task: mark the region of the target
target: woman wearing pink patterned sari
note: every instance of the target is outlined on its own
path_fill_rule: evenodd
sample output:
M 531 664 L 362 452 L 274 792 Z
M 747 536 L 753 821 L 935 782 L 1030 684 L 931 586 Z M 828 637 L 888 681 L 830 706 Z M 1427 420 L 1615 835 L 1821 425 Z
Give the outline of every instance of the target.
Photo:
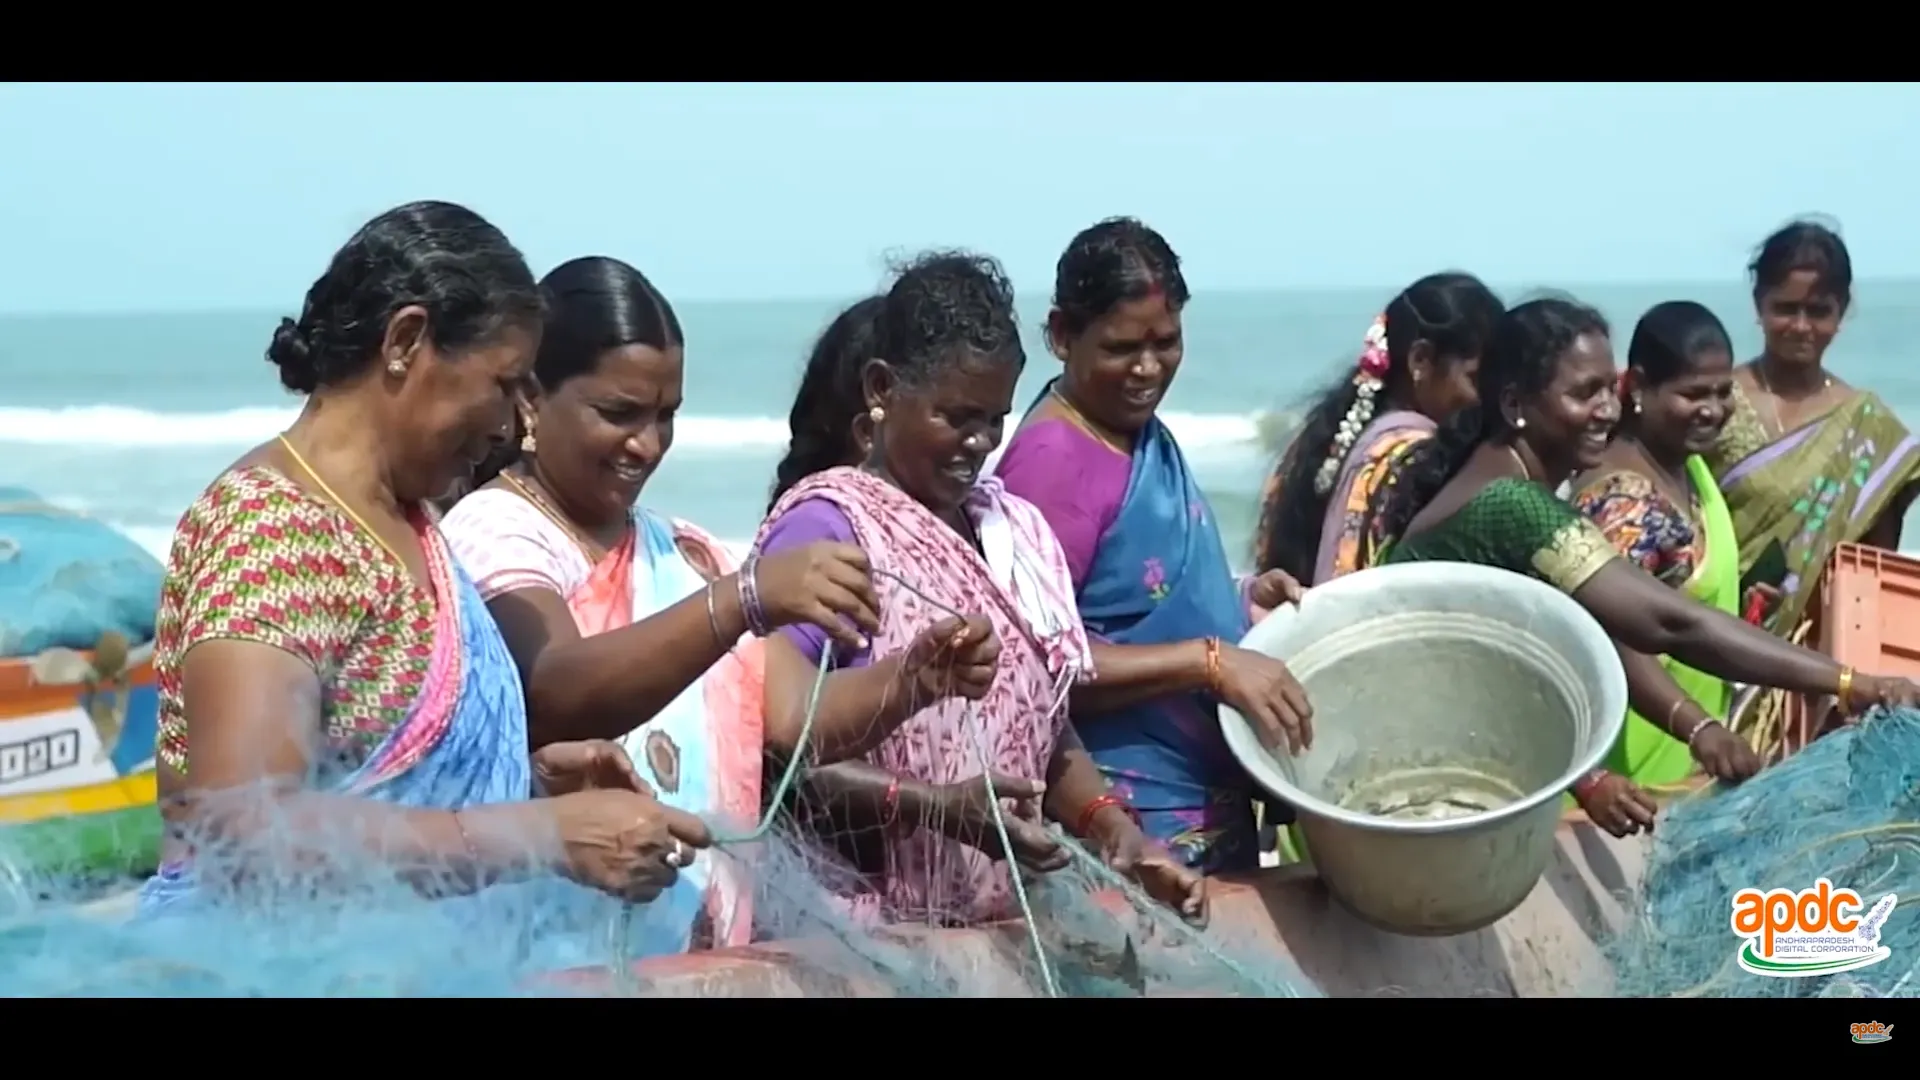
M 870 630 L 876 623 L 863 555 L 852 546 L 821 544 L 739 569 L 722 544 L 696 527 L 635 505 L 671 445 L 673 419 L 682 399 L 684 338 L 671 306 L 636 269 L 612 258 L 583 258 L 559 266 L 542 281 L 548 314 L 523 417 L 522 454 L 452 509 L 443 526 L 454 552 L 488 602 L 529 688 L 531 742 L 585 738 L 618 739 L 661 802 L 737 832 L 752 830 L 760 811 L 763 749 L 783 758 L 794 752 L 798 731 L 786 715 L 763 731 L 764 644 L 747 632 L 763 616 L 776 625 L 806 617 L 840 626 L 841 614 Z M 747 944 L 752 930 L 748 868 L 730 851 L 716 851 L 633 917 L 640 955 Z
M 778 497 L 755 543 L 764 558 L 821 540 L 856 544 L 872 563 L 882 622 L 870 646 L 835 650 L 817 721 L 859 736 L 840 748 L 866 758 L 814 776 L 808 793 L 830 803 L 835 854 L 853 863 L 852 879 L 836 883 L 855 914 L 893 921 L 961 925 L 1013 916 L 1012 881 L 993 818 L 1001 816 L 1018 861 L 1036 871 L 1059 869 L 1070 856 L 1039 821 L 1049 817 L 1083 838 L 1154 895 L 1196 921 L 1205 917 L 1204 882 L 1147 841 L 1132 810 L 1112 795 L 1066 719 L 1066 700 L 1074 685 L 1091 677 L 1091 657 L 1060 546 L 1038 511 L 979 472 L 999 439 L 1023 362 L 1009 284 L 993 261 L 952 252 L 924 256 L 902 271 L 881 305 L 875 355 L 860 368 L 859 389 L 872 426 L 867 459 L 857 468 L 840 464 L 845 445 L 828 438 L 820 460 L 782 463 L 781 478 L 801 477 Z M 830 643 L 820 627 L 794 625 L 768 641 L 767 702 L 769 719 L 796 707 Z M 876 825 L 875 842 L 862 845 L 849 834 Z M 808 379 L 815 392 L 832 392 L 834 379 Z M 821 405 L 822 415 L 848 413 L 842 402 Z M 1001 802 L 997 816 L 987 797 L 988 784 Z M 803 401 L 794 416 L 815 411 Z
M 529 756 L 524 694 L 503 640 L 424 506 L 486 456 L 511 421 L 509 389 L 524 377 L 540 336 L 542 301 L 522 257 L 492 225 L 461 206 L 426 201 L 379 215 L 347 241 L 308 293 L 299 320 L 282 320 L 266 355 L 306 404 L 289 429 L 224 470 L 184 514 L 174 536 L 158 619 L 156 666 L 160 690 L 159 782 L 167 831 L 162 866 L 140 895 L 143 916 L 176 917 L 209 910 L 209 902 L 312 903 L 314 870 L 348 885 L 401 881 L 475 914 L 493 898 L 554 896 L 558 910 L 589 911 L 600 898 L 575 887 L 495 889 L 494 885 L 553 874 L 627 900 L 652 900 L 710 839 L 704 824 L 643 794 L 627 758 L 607 742 L 550 742 Z M 351 913 L 371 914 L 363 897 Z

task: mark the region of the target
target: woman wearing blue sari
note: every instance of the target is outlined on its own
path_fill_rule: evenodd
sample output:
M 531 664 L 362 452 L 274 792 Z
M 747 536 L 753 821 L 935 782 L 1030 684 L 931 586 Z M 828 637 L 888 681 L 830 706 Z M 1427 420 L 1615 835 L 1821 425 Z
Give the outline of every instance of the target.
M 1059 261 L 1047 339 L 1066 370 L 1031 407 L 995 469 L 1007 488 L 1042 510 L 1066 553 L 1082 618 L 1092 639 L 1098 678 L 1074 694 L 1074 721 L 1088 750 L 1108 777 L 1116 797 L 1133 806 L 1149 835 L 1167 846 L 1188 866 L 1209 874 L 1251 869 L 1259 865 L 1253 787 L 1227 749 L 1215 713 L 1222 700 L 1252 719 L 1270 746 L 1296 751 L 1311 742 L 1310 709 L 1302 690 L 1281 662 L 1234 646 L 1260 612 L 1297 597 L 1298 583 L 1280 570 L 1241 583 L 1233 576 L 1214 516 L 1173 435 L 1155 414 L 1182 360 L 1181 311 L 1190 295 L 1176 256 L 1161 236 L 1136 220 L 1122 218 L 1099 223 L 1077 235 Z
M 619 749 L 607 742 L 557 743 L 530 755 L 523 687 L 502 637 L 424 506 L 486 458 L 511 427 L 511 394 L 528 373 L 541 331 L 542 298 L 522 257 L 494 227 L 462 206 L 429 202 L 401 206 L 370 221 L 344 246 L 309 292 L 299 320 L 283 320 L 267 353 L 286 387 L 307 397 L 290 429 L 227 468 L 185 513 L 175 533 L 158 617 L 156 667 L 160 692 L 159 781 L 167 830 L 162 867 L 141 892 L 144 917 L 205 911 L 210 899 L 303 903 L 399 879 L 414 893 L 445 896 L 487 890 L 512 907 L 531 894 L 491 885 L 537 877 L 563 908 L 655 898 L 711 838 L 700 820 L 658 804 Z

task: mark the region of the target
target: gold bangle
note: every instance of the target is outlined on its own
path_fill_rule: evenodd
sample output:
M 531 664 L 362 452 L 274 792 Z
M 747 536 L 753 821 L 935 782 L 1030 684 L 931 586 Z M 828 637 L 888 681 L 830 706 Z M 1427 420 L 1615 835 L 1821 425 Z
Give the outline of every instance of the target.
M 1679 737 L 1675 731 L 1674 723 L 1681 708 L 1691 700 L 1683 696 L 1674 701 L 1667 712 L 1665 720 L 1665 727 L 1668 734 L 1674 737 Z
M 1852 710 L 1851 692 L 1855 673 L 1852 666 L 1843 666 L 1840 671 L 1837 684 L 1836 698 L 1842 714 L 1850 714 Z

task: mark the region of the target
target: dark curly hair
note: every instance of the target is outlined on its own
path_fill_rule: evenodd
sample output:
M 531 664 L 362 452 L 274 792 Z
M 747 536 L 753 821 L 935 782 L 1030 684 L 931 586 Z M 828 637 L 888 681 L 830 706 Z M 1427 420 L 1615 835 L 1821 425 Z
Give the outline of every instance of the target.
M 856 457 L 855 426 L 862 419 L 860 375 L 863 364 L 878 355 L 877 323 L 886 298 L 880 294 L 864 298 L 838 313 L 812 347 L 789 418 L 790 440 L 785 455 L 778 465 L 769 500 L 769 509 L 800 479 Z
M 884 297 L 877 333 L 878 354 L 907 385 L 921 385 L 952 364 L 967 358 L 1024 366 L 1025 352 L 1016 325 L 1013 288 L 998 260 L 962 251 L 924 253 L 902 267 Z
M 1482 443 L 1509 438 L 1513 428 L 1499 404 L 1509 389 L 1524 399 L 1536 397 L 1552 382 L 1560 361 L 1582 335 L 1610 335 L 1609 324 L 1598 311 L 1571 298 L 1547 297 L 1525 302 L 1507 311 L 1497 320 L 1481 360 L 1476 381 L 1480 404 L 1461 411 L 1443 425 L 1436 436 L 1413 447 L 1401 460 L 1383 496 L 1380 525 L 1386 536 L 1397 539 L 1416 515 L 1445 487 Z
M 390 209 L 365 224 L 335 253 L 327 270 L 309 289 L 298 320 L 282 319 L 265 353 L 288 389 L 303 394 L 349 381 L 373 365 L 392 316 L 403 307 L 417 305 L 427 310 L 427 335 L 436 347 L 448 353 L 489 341 L 506 325 L 538 326 L 545 311 L 541 294 L 522 255 L 497 228 L 469 208 L 446 202 L 422 201 Z
M 1359 391 L 1351 361 L 1305 413 L 1300 430 L 1278 462 L 1278 497 L 1266 508 L 1259 523 L 1256 562 L 1261 571 L 1279 568 L 1303 582 L 1311 582 L 1330 493 L 1317 492 L 1315 480 L 1333 446 L 1336 434 L 1356 403 Z M 1460 360 L 1481 356 L 1504 307 L 1498 297 L 1475 276 L 1461 272 L 1445 272 L 1424 277 L 1393 297 L 1384 311 L 1390 365 L 1386 379 L 1388 394 L 1408 381 L 1408 358 L 1416 342 L 1427 341 L 1434 349 L 1436 365 L 1444 369 Z
M 1817 221 L 1802 219 L 1790 223 L 1769 236 L 1760 246 L 1748 268 L 1752 281 L 1753 298 L 1757 304 L 1767 290 L 1780 286 L 1795 271 L 1809 270 L 1816 273 L 1820 290 L 1836 300 L 1843 311 L 1850 306 L 1853 275 L 1849 251 L 1835 229 Z
M 775 474 L 774 501 L 806 476 L 844 462 L 852 455 L 853 421 L 864 409 L 860 376 L 866 359 L 883 359 L 905 387 L 922 386 L 950 365 L 966 360 L 1024 366 L 1025 352 L 1018 333 L 1012 287 L 1000 264 L 991 258 L 960 251 L 924 253 L 898 269 L 890 288 L 874 301 L 878 310 L 870 331 L 872 349 L 854 347 L 862 330 L 854 307 L 840 317 L 847 340 L 836 349 L 831 343 L 833 327 L 816 348 L 789 415 L 793 439 Z
M 1080 232 L 1071 240 L 1056 265 L 1053 307 L 1065 333 L 1076 335 L 1123 302 L 1142 299 L 1158 291 L 1174 309 L 1185 306 L 1191 295 L 1180 266 L 1180 259 L 1162 235 L 1133 217 L 1116 217 L 1102 221 Z

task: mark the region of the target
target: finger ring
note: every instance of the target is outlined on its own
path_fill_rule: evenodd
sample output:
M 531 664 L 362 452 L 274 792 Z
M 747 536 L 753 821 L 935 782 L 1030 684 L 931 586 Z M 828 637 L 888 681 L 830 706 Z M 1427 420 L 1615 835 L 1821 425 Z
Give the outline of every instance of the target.
M 679 868 L 682 864 L 683 858 L 679 844 L 676 842 L 674 846 L 669 850 L 665 856 L 664 860 L 669 867 Z

